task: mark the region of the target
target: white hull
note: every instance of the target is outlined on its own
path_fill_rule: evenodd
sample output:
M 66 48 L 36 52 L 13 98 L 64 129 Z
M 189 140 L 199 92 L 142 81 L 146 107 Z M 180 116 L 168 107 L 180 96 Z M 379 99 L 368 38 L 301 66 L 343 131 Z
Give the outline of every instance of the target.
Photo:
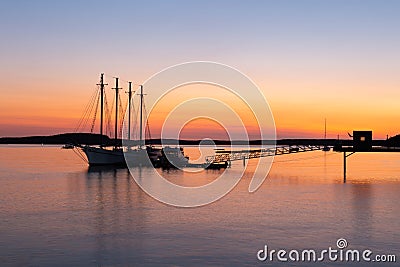
M 112 165 L 127 165 L 128 160 L 129 166 L 144 165 L 152 165 L 152 162 L 155 162 L 161 154 L 160 150 L 149 149 L 135 150 L 130 150 L 124 153 L 122 149 L 112 150 L 96 147 L 87 146 L 81 148 L 87 158 L 89 166 Z
M 123 151 L 121 149 L 117 150 L 110 150 L 102 148 L 96 147 L 91 147 L 87 146 L 89 147 L 83 147 L 82 150 L 85 154 L 87 158 L 89 166 L 104 165 L 125 165 L 125 160 Z

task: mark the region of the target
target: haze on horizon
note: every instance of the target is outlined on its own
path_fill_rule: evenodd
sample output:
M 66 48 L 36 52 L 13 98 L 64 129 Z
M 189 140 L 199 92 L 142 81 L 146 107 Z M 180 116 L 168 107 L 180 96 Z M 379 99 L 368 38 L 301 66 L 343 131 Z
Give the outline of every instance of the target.
M 268 101 L 274 116 L 278 138 L 298 137 L 323 138 L 324 118 L 328 119 L 328 138 L 345 137 L 352 130 L 370 129 L 374 131 L 374 139 L 399 134 L 400 108 L 398 101 L 400 97 L 400 1 L 185 1 L 7 1 L 0 2 L 0 32 L 2 39 L 0 46 L 0 91 L 0 137 L 73 132 L 102 72 L 108 74 L 109 87 L 113 87 L 113 76 L 139 84 L 155 73 L 169 66 L 184 62 L 200 60 L 218 62 L 232 66 L 250 77 L 259 87 Z M 188 135 L 208 136 L 209 123 L 198 121 L 185 129 Z M 223 134 L 216 124 L 217 133 Z M 123 82 L 124 92 L 128 87 Z

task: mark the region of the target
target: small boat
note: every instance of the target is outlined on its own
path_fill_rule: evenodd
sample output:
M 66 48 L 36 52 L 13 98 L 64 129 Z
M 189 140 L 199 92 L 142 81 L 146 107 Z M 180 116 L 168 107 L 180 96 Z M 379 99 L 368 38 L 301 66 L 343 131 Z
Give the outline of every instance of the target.
M 74 149 L 75 146 L 72 144 L 65 144 L 60 148 L 65 149 Z
M 185 156 L 184 151 L 182 147 L 171 147 L 167 146 L 161 149 L 161 155 L 159 158 L 159 163 L 160 167 L 165 168 L 182 168 L 188 166 L 189 162 L 189 157 Z
M 331 150 L 332 149 L 328 146 L 324 146 L 322 149 L 322 151 L 327 152 Z
M 225 169 L 229 167 L 229 165 L 228 161 L 223 161 L 225 162 L 213 163 L 212 163 L 207 166 L 206 165 L 206 169 L 214 169 L 218 170 L 222 168 L 223 169 Z

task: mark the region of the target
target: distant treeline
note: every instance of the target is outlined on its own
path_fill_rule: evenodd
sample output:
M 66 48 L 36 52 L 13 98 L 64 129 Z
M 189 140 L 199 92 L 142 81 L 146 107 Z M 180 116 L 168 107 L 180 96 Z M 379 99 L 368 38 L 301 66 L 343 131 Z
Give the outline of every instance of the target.
M 61 134 L 46 136 L 39 136 L 17 137 L 6 137 L 0 138 L 0 143 L 3 144 L 79 144 L 96 145 L 102 143 L 108 145 L 114 145 L 115 141 L 104 135 L 87 133 L 64 133 L 66 134 Z
M 284 145 L 326 145 L 330 146 L 341 145 L 345 146 L 352 145 L 352 140 L 324 139 L 291 139 L 269 140 L 250 140 L 248 143 L 245 141 L 213 140 L 215 141 L 207 140 L 195 140 L 157 139 L 146 140 L 146 144 L 158 145 L 162 144 L 169 145 L 199 145 L 200 143 L 204 145 L 246 145 L 248 144 L 253 145 L 269 144 Z M 58 135 L 42 136 L 14 137 L 6 137 L 0 138 L 0 144 L 63 144 L 98 145 L 102 142 L 105 145 L 121 145 L 122 143 L 121 139 L 116 140 L 104 135 L 87 133 L 67 133 Z M 373 140 L 373 146 L 381 146 L 400 147 L 400 134 L 387 140 Z M 138 141 L 130 141 L 132 145 L 138 144 Z

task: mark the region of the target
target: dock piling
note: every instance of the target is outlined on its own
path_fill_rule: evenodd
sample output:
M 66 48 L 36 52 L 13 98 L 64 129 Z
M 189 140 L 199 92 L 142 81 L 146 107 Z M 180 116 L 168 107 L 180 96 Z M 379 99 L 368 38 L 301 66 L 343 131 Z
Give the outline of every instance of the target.
M 354 154 L 356 152 L 354 151 L 347 155 L 346 152 L 347 151 L 343 151 L 344 158 L 343 165 L 343 182 L 346 183 L 347 169 L 347 157 L 348 157 Z
M 343 166 L 343 172 L 344 170 L 343 175 L 343 183 L 346 183 L 346 170 L 347 172 L 346 168 L 347 167 L 346 164 L 347 159 L 346 161 L 347 155 L 346 157 L 346 152 L 343 152 L 344 157 L 342 158 L 344 159 Z

